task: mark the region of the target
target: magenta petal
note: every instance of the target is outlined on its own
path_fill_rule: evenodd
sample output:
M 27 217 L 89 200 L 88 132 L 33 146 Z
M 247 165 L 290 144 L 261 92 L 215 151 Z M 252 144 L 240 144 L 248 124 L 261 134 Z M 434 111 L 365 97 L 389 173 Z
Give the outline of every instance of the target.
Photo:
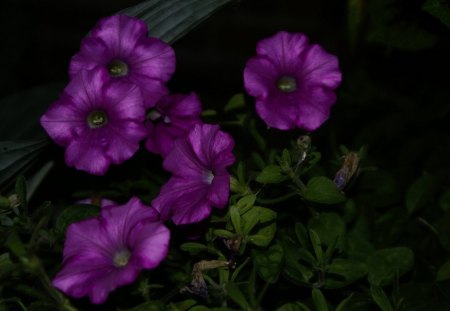
M 151 269 L 157 267 L 166 256 L 169 248 L 170 233 L 169 229 L 159 222 L 156 222 L 143 225 L 136 230 L 133 230 L 128 237 L 131 241 L 129 244 L 133 250 L 133 260 L 139 263 L 139 265 L 147 269 Z
M 77 108 L 69 104 L 60 103 L 62 104 L 53 104 L 41 118 L 40 121 L 41 124 L 52 139 L 57 143 L 63 146 L 67 146 L 73 138 L 79 135 L 79 133 L 83 131 L 86 126 L 85 121 L 87 120 L 77 113 Z M 65 100 L 61 100 L 62 103 Z
M 202 110 L 200 99 L 198 97 L 194 92 L 187 95 L 177 94 L 172 95 L 173 100 L 171 105 L 163 105 L 163 109 L 167 110 L 170 116 L 178 118 L 181 120 L 191 118 L 199 118 Z
M 305 102 L 301 105 L 299 105 L 298 112 L 299 117 L 296 122 L 298 127 L 303 128 L 310 131 L 313 131 L 320 127 L 329 117 L 330 111 L 330 106 L 335 102 L 336 98 L 335 93 L 329 90 L 319 87 L 311 89 L 306 97 L 305 95 Z
M 164 83 L 159 80 L 151 78 L 141 74 L 137 73 L 133 73 L 127 77 L 127 81 L 128 81 L 139 86 L 141 90 L 144 102 L 144 107 L 149 108 L 153 107 L 161 98 L 169 92 Z
M 248 93 L 252 96 L 263 99 L 267 98 L 271 93 L 276 92 L 276 80 L 278 76 L 278 71 L 276 67 L 268 60 L 264 58 L 259 57 L 255 57 L 248 61 L 244 70 L 244 78 L 245 88 Z
M 110 60 L 112 56 L 110 51 L 107 46 L 102 40 L 98 38 L 87 37 L 82 40 L 81 45 L 81 50 L 71 58 L 69 68 L 69 72 L 70 78 L 74 78 L 79 71 L 83 70 L 89 70 L 93 69 L 98 66 L 105 66 Z
M 88 172 L 94 175 L 101 175 L 105 174 L 110 164 L 110 161 L 105 154 L 102 146 L 97 142 L 103 140 L 97 138 L 98 136 L 91 132 L 81 139 L 73 140 L 67 147 L 65 153 L 65 161 L 68 166 L 73 166 L 78 169 Z
M 308 85 L 311 84 L 323 86 L 333 90 L 338 87 L 342 79 L 342 75 L 340 71 L 337 57 L 326 52 L 321 46 L 314 44 L 308 50 L 304 57 L 304 63 L 302 71 L 302 78 Z
M 112 50 L 115 55 L 120 55 L 129 56 L 125 53 L 130 53 L 135 47 L 137 41 L 141 38 L 147 35 L 148 32 L 146 24 L 140 19 L 123 15 L 114 15 L 114 16 L 103 18 L 98 22 L 92 31 L 91 36 L 99 38 L 103 41 L 108 43 L 108 45 Z
M 208 199 L 212 202 L 215 207 L 220 208 L 225 207 L 228 202 L 228 200 L 230 189 L 230 176 L 226 171 L 220 175 L 216 174 L 214 178 L 209 191 Z
M 130 58 L 129 64 L 134 72 L 147 77 L 160 80 L 164 82 L 168 81 L 174 72 L 176 60 L 175 57 L 175 53 L 171 46 L 156 38 L 141 37 L 139 40 L 133 51 L 133 58 Z
M 211 211 L 210 203 L 208 205 L 207 197 L 209 188 L 209 184 L 201 180 L 193 179 L 192 180 L 179 177 L 172 177 L 161 189 L 160 194 L 152 202 L 153 207 L 160 212 L 162 220 L 172 219 L 175 224 L 185 224 L 198 222 L 208 217 Z
M 149 118 L 146 124 L 148 134 L 148 138 L 146 142 L 146 146 L 149 151 L 166 156 L 172 148 L 175 140 L 183 136 L 193 125 L 201 122 L 200 118 L 201 110 L 201 104 L 194 92 L 188 95 L 177 94 L 165 96 L 158 101 L 153 111 L 156 115 L 153 119 Z
M 261 40 L 257 45 L 257 54 L 261 56 L 265 56 L 273 62 L 281 71 L 288 72 L 295 63 L 297 65 L 298 59 L 308 46 L 308 38 L 304 34 L 298 33 L 289 33 L 284 31 L 280 31 L 275 35 L 269 38 Z
M 96 70 L 82 71 L 73 78 L 64 90 L 64 93 L 71 97 L 72 102 L 81 110 L 87 112 L 92 109 L 93 106 L 99 106 L 103 102 L 102 98 L 103 88 L 110 80 L 110 79 L 105 69 L 99 68 L 94 69 Z
M 301 97 L 295 97 L 283 94 L 276 93 L 271 96 L 263 100 L 257 99 L 256 104 L 256 110 L 258 114 L 266 123 L 269 127 L 273 127 L 278 129 L 285 130 L 290 129 L 296 126 L 296 122 L 299 117 L 298 110 L 298 105 L 301 104 Z

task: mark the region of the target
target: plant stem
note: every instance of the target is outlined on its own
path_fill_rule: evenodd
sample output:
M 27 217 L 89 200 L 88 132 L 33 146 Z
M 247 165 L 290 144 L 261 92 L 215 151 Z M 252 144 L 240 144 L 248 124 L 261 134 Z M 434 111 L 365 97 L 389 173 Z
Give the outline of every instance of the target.
M 290 198 L 295 196 L 299 194 L 297 191 L 294 191 L 279 197 L 271 199 L 257 198 L 256 201 L 261 204 L 265 205 L 269 205 L 279 203 L 287 200 Z

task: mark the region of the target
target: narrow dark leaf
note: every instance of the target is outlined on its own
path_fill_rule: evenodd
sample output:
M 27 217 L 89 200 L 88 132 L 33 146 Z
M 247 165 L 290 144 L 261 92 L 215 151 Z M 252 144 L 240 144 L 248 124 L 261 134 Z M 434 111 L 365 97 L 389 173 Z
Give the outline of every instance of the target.
M 9 181 L 29 167 L 38 157 L 48 143 L 47 139 L 37 141 L 0 141 L 0 189 Z
M 210 0 L 206 1 L 202 0 L 149 0 L 121 11 L 124 14 L 137 17 L 143 20 L 147 23 L 150 35 L 159 38 L 168 43 L 172 43 L 179 39 L 224 5 L 232 0 Z

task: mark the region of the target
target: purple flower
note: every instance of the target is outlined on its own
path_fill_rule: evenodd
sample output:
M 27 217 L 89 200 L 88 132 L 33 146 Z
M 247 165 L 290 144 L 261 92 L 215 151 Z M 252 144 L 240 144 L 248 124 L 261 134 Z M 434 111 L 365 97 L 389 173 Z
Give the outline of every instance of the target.
M 167 95 L 158 102 L 155 107 L 151 109 L 147 115 L 149 121 L 146 123 L 149 135 L 146 144 L 147 149 L 152 152 L 166 156 L 171 149 L 174 141 L 185 134 L 193 124 L 200 123 L 201 104 L 196 94 L 192 93 L 188 95 L 174 94 L 176 95 Z
M 162 187 L 159 196 L 153 200 L 152 206 L 160 212 L 162 220 L 172 219 L 175 224 L 186 224 L 198 222 L 208 217 L 211 212 L 211 207 L 223 208 L 228 202 L 230 182 L 230 176 L 225 167 L 234 163 L 235 159 L 232 153 L 234 142 L 231 136 L 219 130 L 218 125 L 195 124 L 185 136 L 175 141 L 173 148 L 163 162 L 163 167 L 173 174 L 169 181 Z
M 153 106 L 168 91 L 164 85 L 169 80 L 175 69 L 175 55 L 173 50 L 169 45 L 158 39 L 147 37 L 148 33 L 146 24 L 139 19 L 122 15 L 115 15 L 100 20 L 92 30 L 89 36 L 82 40 L 80 52 L 73 56 L 69 68 L 69 73 L 72 78 L 81 70 L 92 69 L 98 66 L 106 68 L 112 77 L 134 83 L 140 87 L 145 101 L 146 108 Z
M 139 149 L 139 141 L 146 137 L 146 132 L 143 122 L 145 118 L 145 112 L 140 91 L 137 86 L 124 81 L 111 79 L 105 69 L 97 68 L 91 71 L 83 71 L 73 78 L 64 91 L 59 100 L 52 104 L 47 111 L 41 118 L 41 124 L 50 136 L 57 144 L 66 147 L 65 156 L 65 161 L 68 166 L 74 166 L 78 169 L 86 171 L 92 174 L 103 175 L 111 163 L 118 164 L 131 157 Z
M 309 45 L 306 35 L 299 33 L 290 33 L 282 31 L 269 38 L 261 40 L 257 46 L 257 55 L 249 60 L 244 71 L 244 81 L 246 90 L 251 96 L 256 97 L 256 110 L 260 117 L 266 122 L 268 126 L 283 130 L 291 129 L 297 127 L 311 131 L 317 129 L 329 116 L 331 106 L 335 103 L 336 97 L 334 90 L 341 83 L 341 73 L 339 69 L 337 57 L 328 53 L 320 46 L 316 44 Z
M 72 224 L 68 227 L 63 255 L 63 267 L 53 280 L 53 285 L 60 290 L 69 295 L 76 298 L 88 295 L 92 303 L 99 304 L 105 301 L 110 292 L 120 286 L 132 283 L 143 268 L 148 269 L 156 268 L 166 256 L 171 232 L 158 220 L 159 216 L 155 210 L 144 205 L 136 198 L 132 198 L 127 204 L 120 206 L 109 206 L 101 208 L 101 216 Z

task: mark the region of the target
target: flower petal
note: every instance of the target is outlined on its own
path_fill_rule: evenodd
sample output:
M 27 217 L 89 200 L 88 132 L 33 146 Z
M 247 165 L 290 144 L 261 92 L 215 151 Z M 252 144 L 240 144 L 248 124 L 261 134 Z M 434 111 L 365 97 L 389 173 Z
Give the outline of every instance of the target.
M 298 105 L 301 104 L 300 98 L 298 98 L 293 94 L 275 93 L 269 97 L 265 99 L 257 99 L 256 104 L 256 110 L 258 114 L 266 123 L 269 127 L 273 127 L 281 130 L 285 130 L 293 128 L 296 126 L 296 122 L 298 118 L 302 118 L 298 114 Z
M 98 66 L 104 67 L 112 60 L 112 56 L 111 51 L 105 43 L 101 39 L 97 38 L 89 37 L 85 37 L 81 42 L 80 47 L 80 51 L 72 57 L 69 66 L 69 75 L 72 80 L 81 70 L 89 70 L 93 69 Z
M 308 39 L 303 33 L 291 33 L 284 31 L 280 31 L 272 37 L 259 41 L 256 49 L 258 55 L 266 57 L 271 60 L 280 71 L 285 74 L 291 71 L 292 66 L 297 64 L 300 56 L 308 46 Z
M 67 147 L 65 154 L 65 161 L 68 166 L 73 166 L 80 170 L 83 170 L 95 175 L 104 175 L 110 165 L 110 161 L 104 153 L 104 147 L 101 143 L 107 143 L 106 139 L 90 130 L 82 139 L 73 140 Z
M 225 207 L 227 205 L 229 196 L 230 188 L 230 175 L 226 171 L 222 173 L 215 175 L 213 181 L 209 190 L 208 199 L 214 206 L 214 207 L 221 208 Z
M 175 63 L 176 65 L 175 53 L 172 47 L 159 39 L 153 38 L 141 37 L 134 48 L 132 58 L 130 57 L 128 61 L 132 71 L 150 78 L 161 80 L 163 82 L 167 82 L 175 71 Z
M 303 61 L 304 63 L 301 75 L 301 80 L 303 84 L 312 85 L 321 85 L 333 89 L 337 88 L 341 82 L 342 76 L 340 71 L 337 57 L 326 52 L 321 46 L 314 44 L 305 53 Z
M 146 24 L 140 19 L 123 15 L 114 15 L 112 16 L 101 19 L 91 31 L 91 36 L 99 38 L 104 41 L 113 52 L 114 55 L 121 55 L 125 57 L 132 53 L 139 39 L 147 35 L 148 32 Z
M 168 252 L 170 236 L 170 232 L 168 228 L 164 226 L 161 222 L 145 222 L 136 227 L 128 236 L 129 242 L 133 250 L 133 255 L 132 260 L 136 261 L 141 266 L 145 268 L 150 269 L 157 267 L 166 256 Z
M 277 68 L 268 59 L 261 57 L 254 57 L 248 61 L 244 70 L 244 82 L 246 91 L 252 96 L 260 99 L 264 99 L 268 97 L 271 93 L 277 92 L 276 87 L 277 80 L 279 73 Z
M 42 126 L 53 140 L 60 145 L 67 146 L 71 140 L 80 135 L 87 129 L 85 118 L 77 112 L 78 109 L 71 104 L 71 102 L 66 99 L 61 99 L 60 101 L 53 103 L 42 117 L 41 116 L 40 122 Z
M 207 199 L 209 184 L 200 179 L 191 179 L 179 177 L 172 177 L 161 189 L 160 193 L 152 202 L 153 207 L 160 212 L 161 218 L 163 220 L 171 219 L 176 224 L 187 224 L 201 221 L 210 215 L 211 207 Z

